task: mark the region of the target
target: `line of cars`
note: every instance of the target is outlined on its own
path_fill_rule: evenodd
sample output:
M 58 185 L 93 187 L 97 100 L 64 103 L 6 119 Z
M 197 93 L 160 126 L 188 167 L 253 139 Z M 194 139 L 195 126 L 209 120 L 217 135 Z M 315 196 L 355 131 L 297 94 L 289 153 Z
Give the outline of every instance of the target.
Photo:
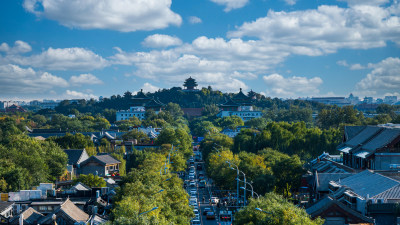
M 193 211 L 195 215 L 195 216 L 191 221 L 191 225 L 196 225 L 201 224 L 200 214 L 198 201 L 197 197 L 198 197 L 196 177 L 196 172 L 195 165 L 194 161 L 195 161 L 193 157 L 190 157 L 188 161 L 188 177 L 189 183 L 187 191 L 190 197 L 189 198 L 189 205 L 193 207 Z

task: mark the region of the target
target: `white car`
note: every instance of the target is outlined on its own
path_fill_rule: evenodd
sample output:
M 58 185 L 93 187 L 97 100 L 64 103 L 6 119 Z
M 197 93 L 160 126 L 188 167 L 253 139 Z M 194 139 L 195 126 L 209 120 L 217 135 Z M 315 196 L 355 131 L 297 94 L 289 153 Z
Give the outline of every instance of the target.
M 201 224 L 200 220 L 196 219 L 195 219 L 191 221 L 191 224 L 194 225 L 200 225 Z
M 196 209 L 193 210 L 193 211 L 195 215 L 195 217 L 199 217 L 200 214 L 198 210 Z
M 196 178 L 192 175 L 189 175 L 189 180 L 194 180 Z
M 211 203 L 213 204 L 217 204 L 219 201 L 220 200 L 216 197 L 211 197 Z
M 196 183 L 193 181 L 191 181 L 189 185 L 191 187 L 196 187 Z

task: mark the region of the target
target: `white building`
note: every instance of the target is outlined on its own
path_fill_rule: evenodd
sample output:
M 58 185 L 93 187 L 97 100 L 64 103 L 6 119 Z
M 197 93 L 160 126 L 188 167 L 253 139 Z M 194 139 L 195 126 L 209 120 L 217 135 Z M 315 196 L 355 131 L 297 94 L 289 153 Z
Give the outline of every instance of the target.
M 128 110 L 121 110 L 116 112 L 116 121 L 127 120 L 128 120 L 134 116 L 141 120 L 145 119 L 145 107 L 141 106 L 133 106 L 135 107 L 130 107 L 130 109 Z
M 244 122 L 248 121 L 254 118 L 258 118 L 262 117 L 262 112 L 260 111 L 254 111 L 252 106 L 240 106 L 239 105 L 238 110 L 232 111 L 224 111 L 226 110 L 221 111 L 216 115 L 221 118 L 231 116 L 237 116 L 241 118 Z

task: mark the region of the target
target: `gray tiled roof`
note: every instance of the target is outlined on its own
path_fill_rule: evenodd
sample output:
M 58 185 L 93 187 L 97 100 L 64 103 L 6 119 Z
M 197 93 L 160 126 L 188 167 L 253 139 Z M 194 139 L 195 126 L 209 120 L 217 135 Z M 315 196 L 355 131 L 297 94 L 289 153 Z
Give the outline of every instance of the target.
M 365 126 L 345 126 L 345 133 L 347 140 L 349 140 L 356 136 L 356 135 L 364 129 L 367 127 Z
M 8 202 L 0 201 L 0 213 L 1 213 L 15 203 L 13 202 Z
M 385 146 L 391 142 L 400 135 L 400 129 L 391 129 L 385 128 L 385 129 L 370 141 L 363 146 L 362 148 L 363 150 L 367 150 L 370 152 L 375 150 L 378 148 L 384 147 Z
M 391 199 L 400 199 L 400 185 L 398 185 L 394 187 L 377 195 L 372 198 L 376 199 L 386 199 L 384 200 Z
M 372 223 L 375 221 L 374 220 L 363 215 L 350 208 L 338 201 L 329 196 L 327 196 L 314 204 L 310 207 L 306 209 L 306 212 L 312 217 L 318 216 L 319 215 L 323 212 L 328 209 L 333 205 L 335 205 L 340 209 L 344 211 L 353 215 L 353 216 L 358 218 L 362 220 L 366 223 Z
M 109 155 L 98 155 L 94 157 L 96 158 L 100 161 L 106 164 L 113 164 L 120 163 L 120 161 L 116 160 L 116 159 Z
M 352 175 L 354 175 L 350 173 L 319 173 L 315 174 L 317 175 L 316 179 L 317 185 L 316 189 L 319 191 L 329 191 L 329 182 L 332 181 L 338 181 L 339 179 L 343 179 Z
M 382 127 L 368 126 L 360 132 L 355 136 L 346 142 L 346 146 L 354 147 L 360 145 L 358 144 L 363 144 L 366 142 L 383 129 Z
M 390 178 L 377 173 L 374 173 L 368 170 L 364 171 L 349 177 L 343 179 L 339 182 L 335 182 L 341 185 L 350 188 L 353 192 L 362 197 L 365 198 L 369 195 L 370 199 L 371 198 L 396 186 L 400 184 L 400 182 Z
M 17 216 L 12 218 L 10 221 L 10 224 L 19 224 L 19 219 L 21 215 L 23 215 L 24 223 L 25 224 L 37 224 L 38 221 L 44 217 L 44 215 L 38 212 L 34 209 L 30 207 L 29 208 L 24 211 L 24 212 Z
M 83 149 L 65 149 L 64 151 L 68 156 L 68 165 L 80 164 L 79 160 L 80 159 L 82 155 L 85 150 Z

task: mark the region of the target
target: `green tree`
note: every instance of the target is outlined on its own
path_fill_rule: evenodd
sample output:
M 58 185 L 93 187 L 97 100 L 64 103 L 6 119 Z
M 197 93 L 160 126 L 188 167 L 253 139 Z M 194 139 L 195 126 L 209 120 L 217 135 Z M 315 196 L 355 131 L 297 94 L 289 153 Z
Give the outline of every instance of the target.
M 81 149 L 89 147 L 94 147 L 93 141 L 91 140 L 89 136 L 86 136 L 80 133 L 72 134 L 68 133 L 64 136 L 58 137 L 56 136 L 50 137 L 45 140 L 49 142 L 54 142 L 58 144 L 61 148 L 66 149 Z
M 283 197 L 273 193 L 270 193 L 263 196 L 258 199 L 252 199 L 246 207 L 242 209 L 235 215 L 235 219 L 234 224 L 243 225 L 266 225 L 264 224 L 273 225 L 322 225 L 325 221 L 319 218 L 312 220 L 305 210 L 296 206 L 289 202 Z M 256 207 L 264 211 L 264 212 L 256 210 Z
M 73 183 L 75 184 L 79 182 L 83 183 L 84 184 L 89 187 L 106 187 L 106 183 L 103 178 L 100 177 L 92 174 L 85 175 L 83 174 L 81 175 L 78 176 L 80 177 L 75 178 Z
M 212 105 L 205 105 L 204 107 L 204 111 L 203 109 L 202 115 L 205 116 L 209 117 L 214 116 L 218 114 L 220 110 L 218 106 L 214 104 L 210 104 Z

